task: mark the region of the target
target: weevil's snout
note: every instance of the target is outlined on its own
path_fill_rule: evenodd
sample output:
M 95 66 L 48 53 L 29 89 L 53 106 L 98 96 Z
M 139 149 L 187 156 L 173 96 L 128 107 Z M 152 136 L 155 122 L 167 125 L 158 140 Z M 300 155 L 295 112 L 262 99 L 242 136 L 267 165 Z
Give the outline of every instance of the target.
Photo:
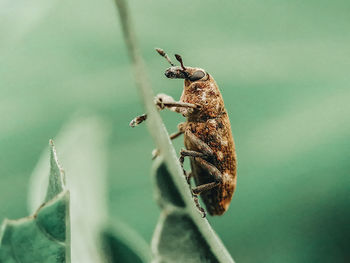
M 181 67 L 176 66 L 168 68 L 165 72 L 165 76 L 168 78 L 175 79 L 183 79 L 187 78 L 188 75 L 187 74 Z

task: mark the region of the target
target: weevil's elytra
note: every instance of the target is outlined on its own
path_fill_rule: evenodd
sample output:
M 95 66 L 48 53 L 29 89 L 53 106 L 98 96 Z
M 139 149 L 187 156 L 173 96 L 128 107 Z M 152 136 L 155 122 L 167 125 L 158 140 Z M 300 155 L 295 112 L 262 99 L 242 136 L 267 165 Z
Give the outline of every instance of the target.
M 195 81 L 185 80 L 184 91 L 181 97 L 180 101 L 201 105 L 201 110 L 188 116 L 185 131 L 189 130 L 213 150 L 213 156 L 208 161 L 216 167 L 221 172 L 222 178 L 222 183 L 207 191 L 202 192 L 201 196 L 210 215 L 221 215 L 227 210 L 236 186 L 236 156 L 234 143 L 231 131 L 230 123 L 221 94 L 213 78 L 207 73 L 206 79 Z M 191 170 L 197 186 L 213 182 L 213 177 L 193 158 L 191 158 Z M 186 149 L 196 151 L 200 151 L 197 145 L 192 143 L 185 132 L 184 141 Z
M 232 135 L 230 123 L 219 88 L 211 75 L 201 68 L 184 66 L 182 59 L 180 55 L 175 55 L 176 59 L 180 62 L 181 66 L 175 66 L 163 50 L 157 48 L 157 52 L 167 60 L 172 66 L 165 71 L 165 77 L 173 79 L 184 79 L 184 87 L 183 92 L 179 101 L 174 101 L 171 97 L 164 94 L 157 95 L 156 99 L 156 103 L 159 109 L 168 108 L 173 111 L 180 113 L 187 118 L 186 122 L 180 124 L 178 128 L 178 132 L 170 136 L 172 140 L 182 133 L 184 134 L 184 144 L 186 149 L 181 150 L 180 157 L 181 166 L 186 156 L 190 157 L 191 171 L 187 179 L 189 183 L 190 177 L 193 177 L 197 186 L 191 190 L 195 197 L 196 205 L 205 215 L 204 211 L 199 205 L 196 196 L 200 194 L 208 212 L 212 215 L 220 215 L 227 211 L 236 186 L 236 157 L 234 141 Z M 143 114 L 143 117 L 135 118 L 130 125 L 135 126 L 147 118 Z

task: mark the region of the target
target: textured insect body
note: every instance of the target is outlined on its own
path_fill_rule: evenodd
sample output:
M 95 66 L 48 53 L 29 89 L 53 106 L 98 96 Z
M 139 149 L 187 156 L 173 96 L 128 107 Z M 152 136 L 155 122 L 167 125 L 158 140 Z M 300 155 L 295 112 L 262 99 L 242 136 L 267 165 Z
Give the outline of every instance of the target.
M 212 149 L 214 155 L 207 158 L 207 161 L 215 166 L 222 173 L 222 179 L 220 184 L 209 190 L 201 192 L 201 196 L 210 215 L 221 215 L 227 210 L 233 195 L 236 185 L 236 158 L 235 147 L 231 131 L 230 121 L 225 108 L 222 96 L 214 79 L 207 73 L 206 78 L 193 82 L 185 79 L 184 87 L 184 91 L 181 97 L 180 101 L 195 104 L 201 106 L 199 111 L 195 111 L 187 116 L 187 121 L 185 125 L 184 142 L 186 149 L 200 152 L 198 145 L 193 144 L 188 136 L 186 131 L 190 131 Z M 197 185 L 203 185 L 213 182 L 213 176 L 196 161 L 195 157 L 190 158 L 192 174 Z
M 181 66 L 175 66 L 170 60 L 167 54 L 161 48 L 156 51 L 167 60 L 172 66 L 165 71 L 165 76 L 172 79 L 184 79 L 184 88 L 180 101 L 176 101 L 171 97 L 164 94 L 158 94 L 154 101 L 160 110 L 166 107 L 175 112 L 180 113 L 187 118 L 186 122 L 179 124 L 177 133 L 171 135 L 170 138 L 173 139 L 184 133 L 184 144 L 186 149 L 181 150 L 180 155 L 180 162 L 183 168 L 184 157 L 190 157 L 191 173 L 189 174 L 184 170 L 188 182 L 190 185 L 190 178 L 193 177 L 197 186 L 191 190 L 198 208 L 205 217 L 205 212 L 199 205 L 197 196 L 200 195 L 208 211 L 211 215 L 222 215 L 228 208 L 236 186 L 236 156 L 229 118 L 225 108 L 223 99 L 219 89 L 213 77 L 204 70 L 200 68 L 188 67 L 184 66 L 181 56 L 175 55 L 176 59 L 180 62 Z M 133 119 L 130 125 L 135 126 L 145 120 L 147 116 L 143 115 Z

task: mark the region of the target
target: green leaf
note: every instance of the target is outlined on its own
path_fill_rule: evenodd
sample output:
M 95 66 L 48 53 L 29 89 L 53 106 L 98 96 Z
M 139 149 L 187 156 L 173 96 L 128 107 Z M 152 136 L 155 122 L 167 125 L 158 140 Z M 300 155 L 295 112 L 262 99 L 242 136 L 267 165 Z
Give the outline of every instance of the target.
M 50 200 L 56 195 L 61 192 L 62 192 L 65 187 L 65 177 L 64 172 L 60 165 L 58 161 L 56 150 L 54 146 L 54 144 L 52 140 L 49 141 L 51 151 L 50 152 L 50 165 L 49 182 L 47 191 L 45 199 L 45 201 L 49 201 Z
M 70 212 L 71 224 L 71 254 L 72 262 L 96 263 L 105 262 L 103 253 L 99 249 L 99 237 L 102 226 L 108 221 L 106 180 L 107 174 L 107 157 L 106 142 L 108 133 L 106 131 L 105 123 L 97 117 L 93 116 L 75 116 L 64 125 L 56 137 L 55 140 L 60 149 L 60 159 L 65 165 L 65 169 L 68 175 L 66 179 L 67 188 L 70 190 L 71 196 Z M 40 185 L 45 185 L 50 184 L 45 175 L 50 168 L 52 173 L 60 172 L 57 169 L 53 171 L 45 161 L 45 150 L 32 174 L 28 198 L 29 202 L 29 209 L 33 210 L 46 193 L 41 190 Z
M 55 139 L 60 148 L 61 158 L 65 165 L 65 169 L 70 173 L 67 179 L 67 186 L 71 193 L 71 209 L 70 213 L 71 223 L 71 257 L 73 262 L 96 263 L 119 262 L 148 262 L 150 257 L 149 246 L 140 237 L 121 222 L 111 222 L 108 215 L 107 188 L 108 157 L 107 140 L 109 132 L 106 123 L 96 116 L 76 116 L 66 123 Z M 29 205 L 30 209 L 37 207 L 38 203 L 45 195 L 39 186 L 48 184 L 47 173 L 49 168 L 45 160 L 45 151 L 32 174 L 29 195 Z M 60 171 L 55 169 L 54 174 Z
M 108 262 L 115 263 L 119 262 L 130 263 L 135 263 L 150 262 L 151 258 L 150 250 L 148 244 L 135 232 L 129 227 L 123 223 L 119 220 L 108 225 L 105 228 L 101 233 L 101 237 L 102 245 L 104 252 Z
M 206 219 L 201 218 L 195 206 L 187 183 L 184 177 L 183 172 L 164 125 L 154 104 L 154 96 L 137 43 L 126 1 L 124 0 L 116 0 L 116 4 L 119 12 L 124 36 L 133 65 L 135 79 L 148 116 L 147 124 L 149 131 L 153 138 L 157 148 L 161 152 L 155 165 L 154 171 L 157 187 L 157 194 L 159 202 L 162 208 L 162 212 L 152 240 L 152 246 L 155 262 L 233 262 L 232 258 L 220 240 L 216 235 Z
M 66 189 L 64 181 L 64 173 L 58 162 L 54 145 L 52 140 L 50 140 L 50 151 L 51 155 L 50 162 L 49 184 L 47 190 L 45 202 L 38 208 L 34 214 L 28 217 L 17 220 L 11 220 L 5 219 L 2 225 L 0 237 L 0 262 L 8 263 L 9 262 L 21 262 L 25 263 L 44 262 L 51 263 L 66 262 L 70 262 L 70 232 L 69 209 L 69 191 Z
M 232 258 L 205 218 L 202 218 L 194 203 L 187 183 L 184 177 L 173 148 L 170 142 L 165 145 L 169 148 L 165 155 L 164 150 L 161 157 L 156 160 L 154 167 L 154 173 L 156 185 L 156 196 L 159 203 L 162 208 L 162 212 L 155 231 L 152 241 L 152 250 L 155 258 L 155 262 L 233 262 Z

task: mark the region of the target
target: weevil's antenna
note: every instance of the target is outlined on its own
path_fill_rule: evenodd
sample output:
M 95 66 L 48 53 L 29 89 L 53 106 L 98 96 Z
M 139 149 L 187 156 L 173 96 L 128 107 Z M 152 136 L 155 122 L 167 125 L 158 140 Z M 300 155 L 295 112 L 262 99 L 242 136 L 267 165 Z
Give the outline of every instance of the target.
M 175 59 L 176 57 L 177 61 L 179 61 L 183 70 L 185 71 L 186 69 L 184 65 L 183 66 L 183 61 L 181 56 L 179 54 L 175 54 Z
M 176 65 L 172 63 L 169 57 L 164 51 L 164 50 L 160 48 L 156 48 L 155 50 L 163 57 L 168 61 L 171 66 L 175 66 Z

